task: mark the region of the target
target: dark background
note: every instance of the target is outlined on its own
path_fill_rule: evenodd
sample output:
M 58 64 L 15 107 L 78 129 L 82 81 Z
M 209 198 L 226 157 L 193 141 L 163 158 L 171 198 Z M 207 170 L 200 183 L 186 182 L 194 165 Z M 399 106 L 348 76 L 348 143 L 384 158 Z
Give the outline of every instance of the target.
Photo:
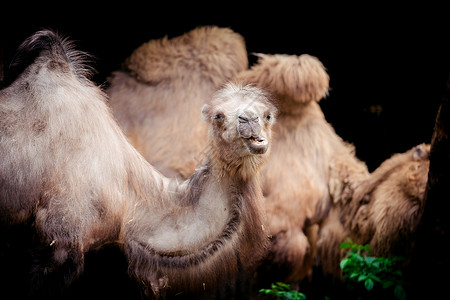
M 330 95 L 320 102 L 327 119 L 343 139 L 355 144 L 358 158 L 366 161 L 371 171 L 393 153 L 406 151 L 417 144 L 430 141 L 438 108 L 445 91 L 450 68 L 449 57 L 449 19 L 445 5 L 433 7 L 408 4 L 404 6 L 332 6 L 321 4 L 306 7 L 302 2 L 272 2 L 265 4 L 261 2 L 209 2 L 205 5 L 181 4 L 174 2 L 159 3 L 122 1 L 118 3 L 107 2 L 102 5 L 89 3 L 71 2 L 48 5 L 42 2 L 31 6 L 27 3 L 1 4 L 0 67 L 6 68 L 17 47 L 23 40 L 36 31 L 45 28 L 53 29 L 75 41 L 77 49 L 88 52 L 96 57 L 93 66 L 97 71 L 92 79 L 98 84 L 105 84 L 108 75 L 119 67 L 135 48 L 152 39 L 178 36 L 200 25 L 214 25 L 230 28 L 245 37 L 248 53 L 257 52 L 272 54 L 308 54 L 318 57 L 327 69 L 330 76 Z M 255 58 L 250 55 L 250 63 L 255 63 Z
M 175 2 L 157 3 L 144 0 L 137 4 L 130 1 L 97 3 L 91 2 L 59 2 L 48 4 L 39 0 L 33 4 L 15 1 L 0 4 L 0 78 L 21 42 L 36 31 L 45 28 L 53 29 L 75 41 L 76 48 L 96 56 L 93 66 L 97 71 L 92 79 L 99 85 L 106 83 L 107 77 L 141 44 L 153 39 L 178 36 L 200 25 L 215 25 L 230 28 L 245 37 L 248 53 L 257 52 L 272 54 L 310 54 L 321 60 L 330 76 L 330 95 L 320 102 L 327 119 L 343 139 L 356 145 L 358 158 L 366 161 L 371 171 L 393 153 L 406 151 L 417 144 L 430 141 L 438 108 L 445 93 L 450 69 L 449 24 L 448 10 L 444 5 L 433 7 L 409 3 L 403 6 L 361 5 L 330 6 L 320 3 L 310 7 L 299 1 L 285 3 L 278 1 L 264 2 L 208 2 L 204 5 L 196 5 L 191 2 L 181 5 Z M 100 254 L 94 252 L 86 254 L 86 267 L 84 275 L 74 288 L 74 299 L 84 299 L 93 293 L 102 298 L 126 295 L 128 299 L 140 298 L 135 283 L 128 279 L 126 261 L 118 249 L 105 247 Z M 0 230 L 1 241 L 11 239 L 20 241 L 16 248 L 6 248 L 4 243 L 0 243 L 0 299 L 6 291 L 24 288 L 19 279 L 28 269 L 27 252 L 30 241 L 24 237 L 29 234 L 27 226 L 24 232 Z M 7 253 L 15 253 L 16 260 L 2 255 L 5 248 Z M 249 56 L 250 63 L 255 63 L 254 57 Z M 435 274 L 427 273 L 431 280 Z

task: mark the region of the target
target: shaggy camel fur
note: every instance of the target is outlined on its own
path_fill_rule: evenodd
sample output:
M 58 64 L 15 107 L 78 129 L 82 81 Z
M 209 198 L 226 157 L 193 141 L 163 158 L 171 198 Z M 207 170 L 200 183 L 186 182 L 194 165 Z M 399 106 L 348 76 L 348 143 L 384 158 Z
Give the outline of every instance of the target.
M 339 263 L 346 253 L 339 250 L 339 245 L 348 237 L 358 244 L 370 244 L 373 256 L 404 256 L 408 260 L 414 244 L 414 234 L 421 218 L 424 206 L 424 196 L 428 179 L 430 144 L 420 144 L 403 153 L 396 154 L 382 163 L 366 180 L 357 186 L 351 198 L 334 204 L 328 217 L 322 224 L 317 245 L 318 251 L 319 264 L 323 271 L 339 278 L 341 275 Z
M 123 64 L 123 69 L 113 73 L 109 80 L 111 84 L 106 91 L 110 97 L 110 105 L 118 122 L 131 142 L 146 159 L 166 176 L 188 178 L 201 160 L 206 146 L 206 124 L 201 121 L 200 108 L 218 87 L 248 67 L 247 53 L 243 37 L 229 29 L 212 26 L 196 28 L 178 37 L 152 40 L 138 47 Z
M 54 284 L 44 279 L 55 276 L 69 284 L 83 271 L 85 253 L 108 243 L 116 243 L 122 246 L 129 263 L 129 273 L 138 282 L 143 284 L 147 294 L 167 292 L 210 291 L 216 285 L 225 285 L 227 280 L 249 271 L 264 254 L 268 243 L 268 234 L 264 228 L 263 196 L 257 174 L 268 156 L 271 129 L 276 111 L 266 93 L 256 87 L 228 84 L 216 93 L 210 102 L 203 107 L 202 114 L 208 126 L 208 150 L 202 163 L 188 180 L 181 182 L 177 179 L 165 177 L 146 161 L 128 141 L 110 113 L 106 97 L 100 89 L 90 82 L 81 63 L 82 53 L 73 50 L 69 42 L 53 32 L 46 30 L 35 33 L 21 45 L 16 56 L 19 60 L 12 66 L 11 75 L 0 93 L 0 221 L 2 227 L 31 222 L 38 242 L 36 249 L 46 253 L 33 269 L 52 289 Z

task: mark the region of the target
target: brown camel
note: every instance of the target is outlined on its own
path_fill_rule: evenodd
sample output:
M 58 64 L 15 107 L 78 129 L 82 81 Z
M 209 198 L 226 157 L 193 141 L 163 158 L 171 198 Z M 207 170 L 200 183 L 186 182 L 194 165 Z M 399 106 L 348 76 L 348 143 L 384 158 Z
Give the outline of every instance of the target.
M 68 286 L 83 270 L 85 253 L 108 243 L 116 243 L 122 247 L 129 264 L 129 275 L 143 285 L 147 294 L 212 291 L 234 277 L 251 271 L 264 254 L 268 243 L 268 234 L 264 228 L 263 196 L 258 178 L 259 171 L 269 154 L 271 129 L 276 111 L 267 94 L 257 87 L 228 84 L 218 91 L 202 109 L 202 115 L 208 126 L 208 150 L 203 161 L 187 181 L 165 177 L 146 161 L 128 141 L 111 114 L 105 94 L 89 80 L 82 62 L 84 54 L 74 50 L 70 42 L 51 31 L 45 30 L 36 33 L 22 43 L 0 94 L 0 221 L 2 228 L 31 222 L 37 243 L 34 250 L 46 253 L 33 269 L 36 275 L 53 289 L 55 284 L 46 280 L 55 276 Z
M 414 243 L 414 235 L 422 215 L 424 207 L 424 196 L 428 179 L 430 144 L 420 144 L 405 152 L 396 154 L 386 160 L 363 182 L 357 186 L 351 198 L 333 204 L 329 215 L 321 226 L 317 248 L 320 268 L 325 272 L 338 278 L 342 278 L 339 263 L 346 253 L 339 250 L 339 246 L 348 236 L 355 242 L 362 245 L 369 244 L 372 251 L 372 255 L 384 257 L 391 256 L 401 256 L 405 258 L 404 265 L 408 262 Z
M 152 40 L 138 47 L 123 64 L 123 69 L 113 73 L 109 80 L 111 84 L 107 91 L 110 98 L 109 103 L 119 124 L 131 142 L 147 160 L 166 176 L 175 176 L 185 179 L 189 177 L 202 159 L 202 154 L 207 145 L 205 137 L 207 130 L 206 124 L 201 121 L 200 108 L 218 87 L 249 66 L 244 38 L 230 29 L 213 26 L 205 26 L 196 28 L 180 36 L 169 39 L 167 37 L 157 40 Z

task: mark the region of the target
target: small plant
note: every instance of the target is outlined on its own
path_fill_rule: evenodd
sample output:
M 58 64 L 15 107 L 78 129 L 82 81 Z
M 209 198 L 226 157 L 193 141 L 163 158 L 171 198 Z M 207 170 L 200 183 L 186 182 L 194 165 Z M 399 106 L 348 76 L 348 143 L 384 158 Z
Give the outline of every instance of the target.
M 277 297 L 277 299 L 284 300 L 302 300 L 306 299 L 306 296 L 302 293 L 299 292 L 295 290 L 291 290 L 290 285 L 285 283 L 279 282 L 275 283 L 277 284 L 272 284 L 270 289 L 260 289 L 259 292 L 260 295 L 273 295 Z
M 371 252 L 370 245 L 361 245 L 355 244 L 349 237 L 348 239 L 340 245 L 340 249 L 348 249 L 347 256 L 340 261 L 340 268 L 342 269 L 344 277 L 354 283 L 364 283 L 364 286 L 367 291 L 371 291 L 375 288 L 381 288 L 386 291 L 393 289 L 394 296 L 399 300 L 403 300 L 407 297 L 403 287 L 405 282 L 402 279 L 403 275 L 396 265 L 396 263 L 404 258 L 399 257 L 373 257 Z

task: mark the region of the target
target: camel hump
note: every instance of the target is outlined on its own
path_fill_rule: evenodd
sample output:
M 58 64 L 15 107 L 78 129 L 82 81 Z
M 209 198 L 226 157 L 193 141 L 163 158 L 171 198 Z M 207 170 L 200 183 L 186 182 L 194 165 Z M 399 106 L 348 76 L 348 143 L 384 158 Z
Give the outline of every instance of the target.
M 243 71 L 248 68 L 248 60 L 246 47 L 244 37 L 228 28 L 223 28 L 215 26 L 200 26 L 181 35 L 171 38 L 166 37 L 159 39 L 150 40 L 134 50 L 132 54 L 125 61 L 123 67 L 137 79 L 142 82 L 151 83 L 174 78 L 181 77 L 191 76 L 194 70 L 205 77 L 209 77 L 214 81 L 216 77 L 229 79 L 235 76 L 237 72 Z M 222 84 L 222 80 L 216 85 Z
M 73 43 L 56 32 L 49 29 L 44 30 L 38 31 L 26 39 L 18 48 L 14 57 L 5 71 L 5 78 L 2 84 L 1 88 L 9 86 L 21 76 L 32 65 L 37 64 L 46 65 L 49 71 L 60 72 L 73 72 L 85 82 L 91 74 L 92 69 L 88 68 L 87 64 L 89 56 L 88 54 L 74 49 Z
M 281 98 L 289 98 L 295 102 L 304 103 L 312 101 L 319 101 L 328 95 L 329 85 L 329 76 L 321 61 L 316 57 L 306 54 L 301 55 L 273 54 L 252 53 L 258 57 L 258 61 L 250 69 L 239 73 L 237 78 L 247 83 L 253 83 L 261 87 L 265 87 Z

